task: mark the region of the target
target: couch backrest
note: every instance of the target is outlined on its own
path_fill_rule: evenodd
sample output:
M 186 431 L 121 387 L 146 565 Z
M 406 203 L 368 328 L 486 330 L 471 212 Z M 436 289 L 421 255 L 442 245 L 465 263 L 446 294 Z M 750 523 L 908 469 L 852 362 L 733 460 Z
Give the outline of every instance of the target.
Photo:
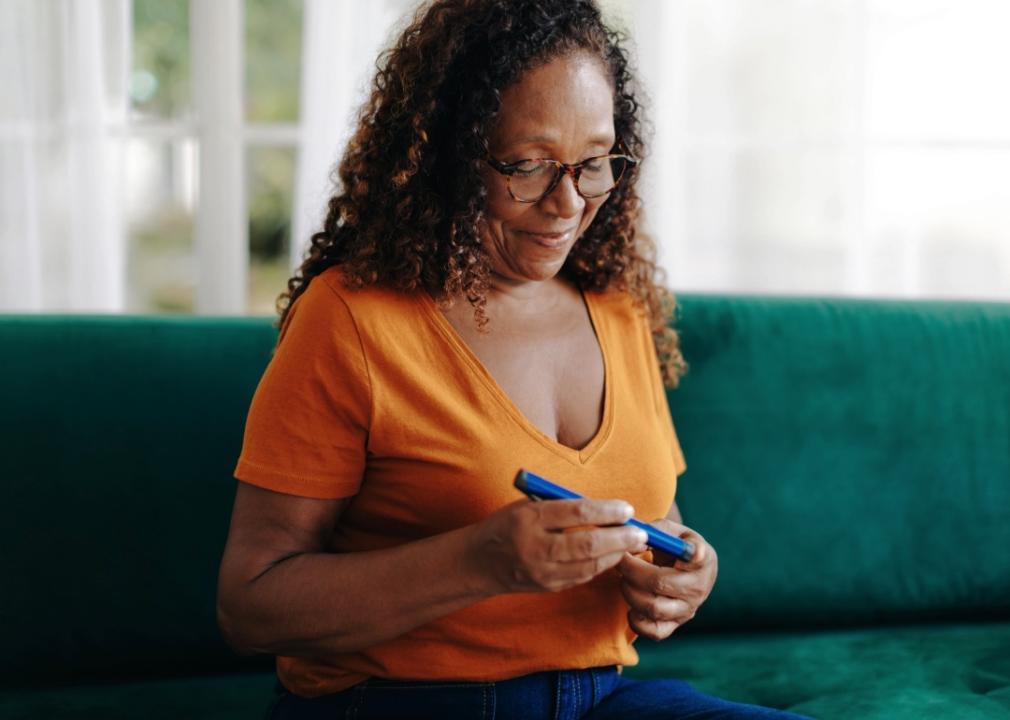
M 696 621 L 684 629 L 831 624 L 1007 614 L 1010 607 L 1010 304 L 909 302 L 681 296 L 681 342 L 692 369 L 669 399 L 688 465 L 677 496 L 687 523 L 702 532 L 720 552 L 720 583 Z M 215 621 L 216 577 L 237 482 L 232 477 L 249 401 L 270 355 L 275 335 L 268 318 L 0 316 L 0 429 L 3 475 L 0 487 L 0 634 L 4 639 L 0 675 L 5 684 L 78 678 L 269 668 L 270 659 L 238 660 L 222 642 Z
M 682 344 L 691 369 L 677 391 L 667 394 L 689 468 L 681 479 L 677 498 L 687 524 L 696 527 L 719 551 L 720 576 L 709 602 L 688 629 L 771 626 L 791 627 L 1010 616 L 1010 304 L 962 302 L 690 296 L 682 298 Z
M 163 317 L 42 317 L 0 318 L 0 430 L 3 476 L 0 488 L 0 624 L 0 683 L 42 682 L 66 676 L 95 677 L 205 672 L 271 665 L 269 659 L 239 660 L 219 637 L 215 616 L 217 570 L 227 533 L 236 481 L 230 476 L 239 451 L 248 403 L 269 358 L 276 333 L 267 319 Z

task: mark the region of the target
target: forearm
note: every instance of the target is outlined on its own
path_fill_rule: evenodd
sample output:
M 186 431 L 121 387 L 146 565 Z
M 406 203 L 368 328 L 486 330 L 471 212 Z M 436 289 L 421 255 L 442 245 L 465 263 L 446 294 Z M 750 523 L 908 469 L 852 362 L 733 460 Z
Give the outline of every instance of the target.
M 480 576 L 468 561 L 468 527 L 385 550 L 342 554 L 324 553 L 300 554 L 284 560 L 247 585 L 242 593 L 239 607 L 233 608 L 227 624 L 232 628 L 233 643 L 257 652 L 289 656 L 312 656 L 355 651 L 397 637 L 417 627 L 493 595 L 489 582 Z

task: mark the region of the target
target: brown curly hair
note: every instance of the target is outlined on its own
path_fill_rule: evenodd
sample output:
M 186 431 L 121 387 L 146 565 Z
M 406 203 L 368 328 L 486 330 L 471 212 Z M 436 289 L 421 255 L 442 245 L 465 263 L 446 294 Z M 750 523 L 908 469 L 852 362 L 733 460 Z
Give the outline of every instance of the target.
M 407 292 L 423 289 L 444 304 L 463 296 L 473 307 L 477 325 L 484 330 L 491 266 L 479 233 L 485 207 L 486 191 L 480 172 L 487 150 L 486 136 L 501 106 L 501 93 L 530 69 L 571 52 L 587 52 L 597 57 L 608 71 L 614 90 L 615 135 L 636 158 L 644 158 L 641 111 L 620 34 L 606 27 L 593 0 L 437 0 L 419 9 L 394 46 L 380 56 L 370 97 L 361 109 L 354 134 L 337 169 L 338 191 L 331 197 L 323 229 L 312 236 L 306 258 L 277 301 L 280 329 L 290 308 L 316 275 L 337 264 L 349 289 L 379 284 Z M 570 252 L 561 273 L 582 289 L 600 291 L 612 288 L 629 292 L 648 315 L 664 383 L 674 389 L 687 369 L 675 330 L 668 325 L 677 309 L 675 297 L 659 281 L 653 241 L 636 229 L 639 205 L 637 165 L 630 170 Z

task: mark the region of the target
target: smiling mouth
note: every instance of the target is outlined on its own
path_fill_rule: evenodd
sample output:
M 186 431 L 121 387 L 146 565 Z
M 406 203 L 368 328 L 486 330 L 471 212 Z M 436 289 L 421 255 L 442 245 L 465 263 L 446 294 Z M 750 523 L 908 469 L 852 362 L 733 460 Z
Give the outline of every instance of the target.
M 573 231 L 569 230 L 561 233 L 538 233 L 526 231 L 518 231 L 523 235 L 528 237 L 541 246 L 553 249 L 558 248 L 566 244 Z

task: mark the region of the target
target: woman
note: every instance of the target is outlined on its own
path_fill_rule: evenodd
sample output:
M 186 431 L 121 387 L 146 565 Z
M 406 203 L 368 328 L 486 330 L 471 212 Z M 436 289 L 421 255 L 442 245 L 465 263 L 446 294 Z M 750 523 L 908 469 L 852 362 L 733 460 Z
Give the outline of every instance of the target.
M 220 576 L 219 615 L 222 632 L 239 652 L 276 654 L 281 687 L 272 717 L 660 717 L 773 717 L 780 713 L 703 696 L 680 681 L 633 681 L 621 677 L 621 666 L 636 663 L 635 636 L 662 639 L 693 617 L 716 581 L 717 555 L 701 536 L 683 526 L 673 500 L 677 475 L 686 468 L 669 415 L 662 381 L 674 386 L 685 368 L 675 334 L 664 324 L 673 300 L 654 280 L 649 244 L 635 233 L 637 161 L 643 148 L 625 55 L 590 1 L 441 0 L 422 10 L 387 56 L 339 169 L 342 190 L 330 201 L 328 218 L 282 300 L 279 343 L 252 402 L 236 475 L 239 485 Z M 696 544 L 691 564 L 650 555 L 641 532 L 622 523 L 634 513 Z M 594 499 L 531 503 L 511 485 L 517 470 L 525 467 Z

